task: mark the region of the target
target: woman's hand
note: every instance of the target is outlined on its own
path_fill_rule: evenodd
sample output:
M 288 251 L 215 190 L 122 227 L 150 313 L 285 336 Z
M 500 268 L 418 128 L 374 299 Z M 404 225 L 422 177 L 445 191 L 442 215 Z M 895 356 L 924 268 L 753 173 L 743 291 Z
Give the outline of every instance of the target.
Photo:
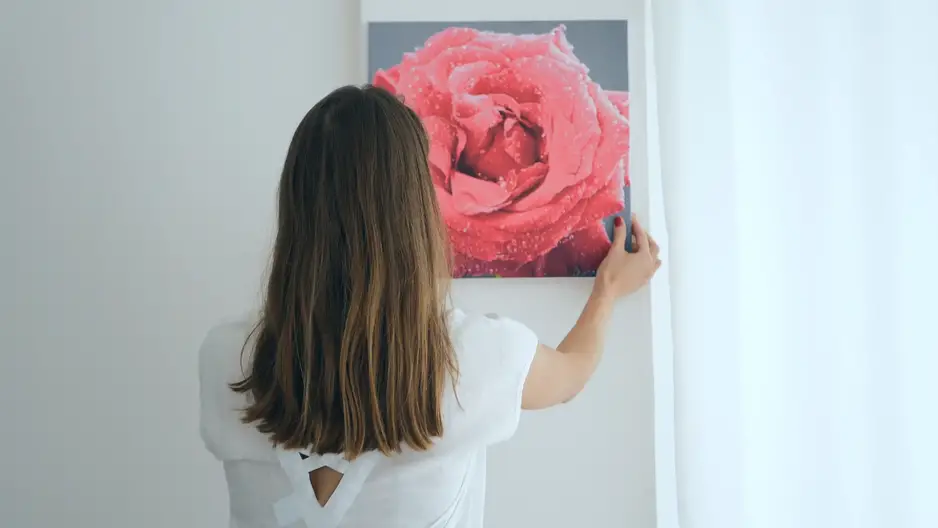
M 622 218 L 616 218 L 614 239 L 609 252 L 598 269 L 593 291 L 594 295 L 615 300 L 633 293 L 649 282 L 661 264 L 658 245 L 633 215 L 632 220 L 633 252 L 626 252 L 625 245 L 628 234 Z
M 625 251 L 625 244 L 628 233 L 621 218 L 617 219 L 612 247 L 598 270 L 593 292 L 574 327 L 556 348 L 539 345 L 525 382 L 522 397 L 522 409 L 542 409 L 568 401 L 581 391 L 595 370 L 602 352 L 605 332 L 614 301 L 637 290 L 647 283 L 660 266 L 658 246 L 633 216 L 634 252 Z

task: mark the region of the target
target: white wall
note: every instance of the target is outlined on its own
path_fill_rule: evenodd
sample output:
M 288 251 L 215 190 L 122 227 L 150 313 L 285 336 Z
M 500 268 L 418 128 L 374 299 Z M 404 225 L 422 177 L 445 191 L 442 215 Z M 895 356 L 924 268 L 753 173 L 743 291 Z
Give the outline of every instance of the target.
M 221 468 L 203 450 L 197 431 L 196 350 L 206 328 L 219 318 L 244 311 L 257 299 L 271 229 L 273 195 L 282 158 L 294 125 L 311 104 L 337 84 L 359 82 L 358 7 L 340 1 L 172 0 L 130 2 L 126 0 L 15 0 L 5 2 L 0 24 L 2 118 L 0 122 L 0 344 L 0 424 L 0 525 L 15 528 L 70 526 L 225 527 L 227 500 Z M 647 296 L 642 293 L 616 311 L 605 360 L 587 391 L 565 408 L 526 416 L 516 440 L 495 450 L 490 459 L 489 526 L 653 526 L 654 512 L 650 337 Z M 549 343 L 557 343 L 574 319 L 589 287 L 588 281 L 463 282 L 456 285 L 455 298 L 467 308 L 504 313 L 527 322 Z M 636 179 L 636 210 L 644 211 L 643 181 Z

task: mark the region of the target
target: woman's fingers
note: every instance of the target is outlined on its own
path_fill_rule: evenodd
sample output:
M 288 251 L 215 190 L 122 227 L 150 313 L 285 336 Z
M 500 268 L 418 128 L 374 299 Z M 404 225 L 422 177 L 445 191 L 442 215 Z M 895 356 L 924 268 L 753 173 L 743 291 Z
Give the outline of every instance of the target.
M 636 215 L 632 217 L 632 230 L 637 242 L 635 249 L 638 252 L 648 252 L 650 251 L 648 234 L 647 233 L 639 222 Z
M 658 270 L 661 265 L 661 260 L 659 257 L 660 251 L 660 247 L 654 239 L 644 228 L 639 221 L 636 215 L 632 215 L 632 244 L 633 252 L 640 253 L 644 253 L 650 256 L 650 262 L 653 266 L 653 272 Z
M 659 254 L 660 250 L 659 246 L 652 236 L 649 233 L 648 238 L 650 249 L 651 255 L 655 258 L 657 258 Z

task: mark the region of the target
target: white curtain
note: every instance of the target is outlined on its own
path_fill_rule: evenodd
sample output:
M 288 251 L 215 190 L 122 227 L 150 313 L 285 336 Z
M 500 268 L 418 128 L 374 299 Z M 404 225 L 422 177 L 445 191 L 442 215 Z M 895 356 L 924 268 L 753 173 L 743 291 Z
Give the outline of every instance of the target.
M 652 151 L 650 225 L 667 242 L 665 272 L 653 282 L 657 432 L 658 517 L 662 528 L 938 528 L 938 0 L 650 0 L 650 6 Z

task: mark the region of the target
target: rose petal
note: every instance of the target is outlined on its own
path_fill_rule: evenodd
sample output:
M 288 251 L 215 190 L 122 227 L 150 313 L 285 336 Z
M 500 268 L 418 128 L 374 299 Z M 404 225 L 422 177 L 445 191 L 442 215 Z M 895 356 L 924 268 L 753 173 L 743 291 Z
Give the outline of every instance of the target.
M 502 52 L 513 60 L 523 58 L 542 56 L 548 56 L 568 62 L 585 71 L 586 67 L 573 54 L 573 48 L 566 38 L 566 27 L 561 24 L 549 33 L 529 35 L 516 35 L 488 32 L 480 32 L 473 41 L 473 45 L 487 47 Z
M 543 132 L 542 145 L 551 169 L 542 185 L 522 201 L 514 204 L 515 210 L 534 210 L 551 201 L 562 190 L 579 182 L 590 174 L 593 153 L 601 132 L 597 121 L 595 105 L 592 100 L 587 80 L 582 72 L 555 61 L 545 60 L 541 57 L 521 59 L 512 65 L 516 73 L 542 89 L 542 97 L 540 122 Z
M 456 229 L 461 230 L 468 231 L 468 218 L 461 214 L 456 210 L 455 203 L 449 189 L 443 186 L 437 182 L 438 177 L 434 177 L 434 185 L 437 199 L 441 214 L 450 232 L 451 242 Z M 438 171 L 437 167 L 431 167 L 431 171 Z M 444 177 L 449 178 L 450 174 Z
M 447 195 L 445 196 L 450 196 L 451 189 L 451 185 L 450 181 L 453 170 L 442 170 L 438 167 L 434 165 L 430 165 L 431 178 L 432 178 L 434 184 L 439 192 Z
M 434 116 L 423 118 L 424 125 L 427 131 L 430 143 L 429 162 L 432 167 L 439 170 L 433 174 L 443 176 L 437 183 L 450 190 L 450 175 L 454 169 L 455 163 L 461 153 L 465 143 L 465 133 L 459 130 L 444 119 Z
M 629 120 L 630 116 L 630 109 L 629 105 L 630 99 L 628 92 L 614 91 L 605 91 L 611 103 L 617 108 L 621 115 L 625 120 L 627 125 L 625 142 L 628 142 L 630 135 L 630 124 Z M 627 151 L 624 161 L 625 172 L 624 177 L 624 184 L 630 187 L 629 160 L 629 153 Z
M 630 97 L 628 92 L 607 90 L 606 89 L 605 93 L 611 102 L 625 119 L 628 121 L 629 117 L 629 107 Z
M 579 61 L 573 54 L 574 49 L 566 37 L 566 26 L 562 24 L 550 32 L 552 43 L 558 50 L 569 58 Z
M 496 75 L 509 64 L 508 58 L 498 52 L 475 45 L 468 45 L 447 50 L 427 65 L 424 69 L 431 73 L 433 82 L 438 89 L 450 91 L 456 93 L 464 92 L 473 93 L 473 87 L 490 75 Z
M 477 155 L 464 157 L 466 164 L 474 169 L 477 174 L 491 181 L 505 181 L 512 190 L 516 185 L 512 178 L 519 170 L 531 165 L 536 162 L 537 142 L 523 126 L 515 118 L 507 118 L 502 122 L 500 127 L 491 129 L 488 135 L 490 139 L 487 145 L 482 145 Z
M 624 205 L 623 187 L 621 183 L 623 168 L 617 167 L 617 174 L 609 177 L 604 187 L 593 193 L 587 181 L 567 190 L 552 204 L 539 210 L 515 213 L 509 213 L 500 211 L 473 217 L 471 222 L 465 217 L 451 217 L 447 218 L 453 247 L 459 252 L 481 260 L 505 260 L 528 261 L 553 249 L 570 233 L 580 230 L 595 222 L 621 211 Z
M 496 72 L 475 80 L 471 89 L 471 94 L 498 95 L 504 95 L 521 104 L 539 103 L 543 95 L 540 88 L 517 73 L 514 62 L 508 65 L 502 66 Z
M 479 95 L 474 93 L 474 88 L 479 81 L 497 73 L 500 69 L 500 65 L 485 61 L 478 61 L 453 67 L 449 64 L 449 73 L 445 78 L 445 84 L 437 86 L 443 87 L 454 94 L 462 94 Z
M 512 199 L 522 196 L 536 188 L 543 180 L 549 169 L 547 165 L 542 163 L 535 163 L 526 167 L 510 172 L 505 178 L 508 184 Z
M 552 129 L 549 120 L 542 118 L 541 104 L 537 103 L 526 103 L 522 105 L 520 114 L 523 120 L 531 124 L 532 130 L 538 132 L 538 159 L 547 162 L 549 152 L 547 139 L 552 133 Z
M 397 93 L 396 86 L 400 76 L 399 73 L 399 65 L 386 70 L 378 70 L 375 74 L 372 83 L 375 86 L 386 90 L 393 94 Z
M 458 27 L 449 27 L 431 36 L 417 52 L 416 55 L 423 64 L 429 63 L 440 55 L 448 50 L 466 45 L 476 39 L 480 33 L 477 29 Z
M 583 221 L 588 222 L 598 218 L 603 218 L 621 212 L 625 206 L 624 193 L 626 168 L 624 161 L 614 167 L 605 182 L 590 199 L 590 207 L 587 214 L 583 216 Z
M 465 215 L 477 215 L 492 212 L 502 207 L 509 197 L 509 193 L 503 185 L 471 177 L 456 170 L 452 175 L 451 182 L 453 202 L 457 211 Z
M 601 220 L 590 223 L 587 227 L 576 232 L 563 240 L 557 247 L 547 254 L 545 270 L 546 276 L 555 276 L 588 275 L 594 274 L 605 257 L 611 245 L 605 225 Z
M 613 173 L 614 169 L 623 162 L 627 163 L 629 153 L 630 131 L 628 121 L 611 102 L 608 96 L 598 85 L 592 84 L 590 88 L 590 92 L 596 104 L 599 127 L 602 131 L 591 171 L 592 176 L 603 178 Z
M 481 260 L 510 260 L 527 261 L 545 254 L 556 246 L 564 236 L 577 229 L 584 210 L 589 204 L 587 199 L 580 202 L 566 201 L 539 210 L 516 213 L 499 211 L 484 215 L 472 217 L 471 221 L 466 217 L 453 217 L 447 218 L 452 245 L 456 251 Z
M 504 123 L 504 129 L 502 145 L 501 146 L 505 152 L 515 163 L 521 167 L 529 166 L 537 161 L 538 142 L 526 125 L 516 118 L 509 118 Z

